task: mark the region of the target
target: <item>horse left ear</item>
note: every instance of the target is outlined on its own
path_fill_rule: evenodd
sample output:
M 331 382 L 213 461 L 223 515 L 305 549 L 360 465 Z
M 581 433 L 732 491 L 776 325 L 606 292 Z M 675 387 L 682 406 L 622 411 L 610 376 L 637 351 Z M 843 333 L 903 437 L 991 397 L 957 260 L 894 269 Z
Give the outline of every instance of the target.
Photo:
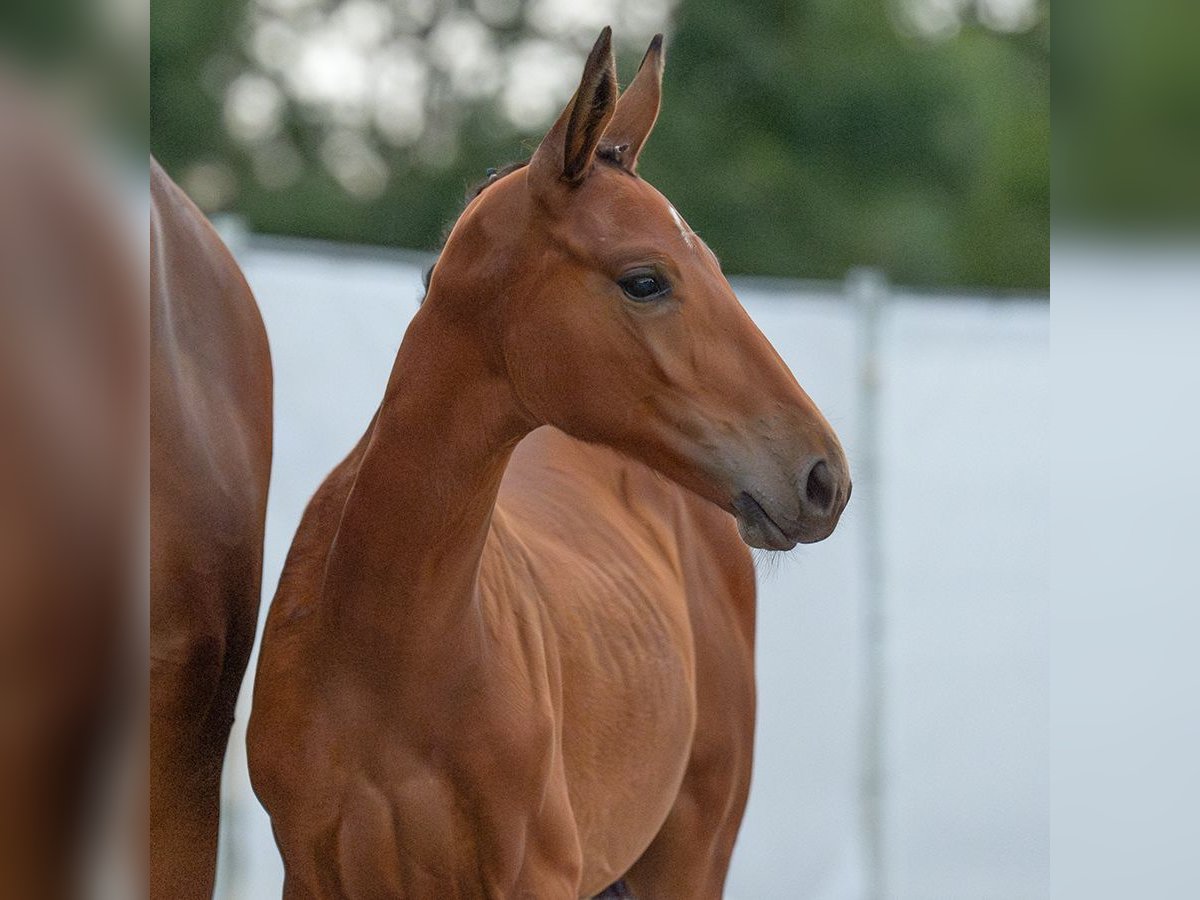
M 611 27 L 604 27 L 587 59 L 578 89 L 573 97 L 531 158 L 528 176 L 535 192 L 545 194 L 562 181 L 572 186 L 582 181 L 590 169 L 596 148 L 614 112 L 618 88 L 614 61 L 611 48 Z
M 653 38 L 634 79 L 618 100 L 615 112 L 604 134 L 601 144 L 604 153 L 617 161 L 630 172 L 635 172 L 638 156 L 656 121 L 661 103 L 661 88 L 664 63 L 663 36 L 659 33 Z

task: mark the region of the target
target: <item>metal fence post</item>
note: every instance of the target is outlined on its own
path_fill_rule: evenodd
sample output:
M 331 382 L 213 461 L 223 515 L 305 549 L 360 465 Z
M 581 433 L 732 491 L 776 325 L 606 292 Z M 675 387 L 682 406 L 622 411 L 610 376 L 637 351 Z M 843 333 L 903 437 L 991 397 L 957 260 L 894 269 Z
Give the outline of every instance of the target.
M 863 632 L 860 817 L 865 857 L 865 900 L 884 900 L 887 896 L 885 847 L 883 823 L 885 686 L 884 655 L 884 620 L 882 582 L 881 485 L 879 461 L 880 323 L 890 293 L 885 274 L 874 268 L 856 268 L 848 271 L 843 289 L 858 313 L 858 380 L 860 431 L 855 470 L 857 517 L 861 523 L 863 576 Z

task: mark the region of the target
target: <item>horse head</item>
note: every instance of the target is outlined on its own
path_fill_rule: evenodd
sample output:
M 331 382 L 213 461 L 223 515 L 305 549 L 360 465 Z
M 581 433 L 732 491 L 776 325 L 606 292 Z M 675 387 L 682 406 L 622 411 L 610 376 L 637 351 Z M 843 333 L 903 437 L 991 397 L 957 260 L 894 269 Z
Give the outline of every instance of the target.
M 509 381 L 516 405 L 532 424 L 551 424 L 579 439 L 607 445 L 640 461 L 735 515 L 743 539 L 754 548 L 784 549 L 825 538 L 833 531 L 851 492 L 848 464 L 835 432 L 737 300 L 715 256 L 663 195 L 636 174 L 637 160 L 659 114 L 663 65 L 662 36 L 654 38 L 634 80 L 619 98 L 610 34 L 606 27 L 588 57 L 578 89 L 525 167 L 498 174 L 468 205 L 452 231 L 432 276 L 429 305 L 438 302 L 478 342 L 490 368 Z

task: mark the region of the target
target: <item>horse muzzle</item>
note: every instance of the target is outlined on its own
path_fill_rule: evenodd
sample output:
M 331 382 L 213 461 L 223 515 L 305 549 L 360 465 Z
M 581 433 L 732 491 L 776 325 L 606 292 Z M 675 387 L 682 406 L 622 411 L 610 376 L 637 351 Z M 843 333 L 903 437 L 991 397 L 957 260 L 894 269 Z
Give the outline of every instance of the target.
M 732 501 L 740 535 L 747 544 L 755 548 L 783 551 L 792 549 L 799 543 L 814 543 L 823 540 L 832 534 L 851 495 L 852 485 L 844 459 L 831 462 L 823 457 L 814 457 L 804 465 L 783 502 L 771 502 L 774 492 L 742 490 Z

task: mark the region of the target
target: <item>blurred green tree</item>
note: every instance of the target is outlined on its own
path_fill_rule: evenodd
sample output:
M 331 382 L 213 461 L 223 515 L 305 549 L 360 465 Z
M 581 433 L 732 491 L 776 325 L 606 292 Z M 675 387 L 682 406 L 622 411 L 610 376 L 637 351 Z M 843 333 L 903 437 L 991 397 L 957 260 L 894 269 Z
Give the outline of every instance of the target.
M 663 116 L 644 167 L 645 176 L 676 198 L 694 228 L 710 236 L 730 271 L 836 278 L 857 263 L 879 266 L 896 280 L 912 284 L 976 284 L 1002 288 L 1049 287 L 1049 73 L 1048 20 L 1042 10 L 1036 29 L 1015 35 L 998 32 L 968 20 L 952 35 L 908 35 L 880 0 L 780 1 L 733 5 L 697 0 L 683 5 L 676 30 Z
M 206 208 L 235 208 L 255 230 L 432 249 L 472 183 L 490 166 L 526 155 L 572 88 L 583 56 L 600 24 L 611 19 L 620 40 L 622 81 L 629 79 L 647 39 L 669 22 L 665 110 L 642 163 L 642 173 L 664 191 L 721 256 L 728 272 L 838 278 L 852 265 L 876 265 L 901 283 L 1045 289 L 1049 279 L 1049 26 L 1046 0 L 762 0 L 737 5 L 709 0 L 596 0 L 591 5 L 549 0 L 485 0 L 456 4 L 408 0 L 178 0 L 155 8 L 152 60 L 152 149 Z
M 1200 3 L 1122 3 L 1117 0 L 1076 2 L 1069 18 L 1072 26 L 1056 50 L 1055 133 L 1055 212 L 1064 222 L 1112 231 L 1132 228 L 1159 235 L 1179 233 L 1195 236 L 1200 217 L 1200 73 L 1195 39 L 1200 30 Z

